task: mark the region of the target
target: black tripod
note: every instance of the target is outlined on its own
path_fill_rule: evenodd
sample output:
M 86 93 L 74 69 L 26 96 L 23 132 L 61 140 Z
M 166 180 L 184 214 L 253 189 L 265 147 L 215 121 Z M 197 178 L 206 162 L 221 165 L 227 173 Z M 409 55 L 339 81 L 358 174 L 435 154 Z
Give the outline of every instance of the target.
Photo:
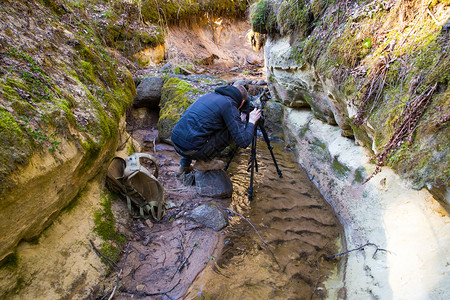
M 274 148 L 271 144 L 267 133 L 264 126 L 264 118 L 261 114 L 261 116 L 255 125 L 254 130 L 252 141 L 252 145 L 250 159 L 248 165 L 247 172 L 250 171 L 250 185 L 248 191 L 248 197 L 249 201 L 253 201 L 253 187 L 254 171 L 258 172 L 258 164 L 256 155 L 257 137 L 257 129 L 259 128 L 263 135 L 265 141 L 269 150 L 278 174 L 281 179 L 282 175 L 282 171 L 279 168 L 272 150 Z M 236 147 L 233 151 L 231 157 L 225 167 L 225 171 L 228 168 L 238 148 Z

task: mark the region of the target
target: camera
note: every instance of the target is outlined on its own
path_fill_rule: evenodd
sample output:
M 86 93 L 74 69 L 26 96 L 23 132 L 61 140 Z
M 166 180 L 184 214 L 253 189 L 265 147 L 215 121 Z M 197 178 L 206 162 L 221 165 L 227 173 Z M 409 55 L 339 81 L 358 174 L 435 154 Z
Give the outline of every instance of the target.
M 253 97 L 249 96 L 244 103 L 240 110 L 240 112 L 244 113 L 248 116 L 250 112 L 257 108 L 261 110 L 261 115 L 262 115 L 264 107 L 266 103 L 271 97 L 268 89 L 266 87 L 260 94 Z

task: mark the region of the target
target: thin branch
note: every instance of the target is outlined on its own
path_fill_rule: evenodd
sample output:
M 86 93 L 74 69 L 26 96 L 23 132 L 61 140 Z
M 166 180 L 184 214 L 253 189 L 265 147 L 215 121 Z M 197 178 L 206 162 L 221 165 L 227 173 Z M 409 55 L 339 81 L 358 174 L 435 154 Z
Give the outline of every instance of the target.
M 194 245 L 191 250 L 189 254 L 180 265 L 172 276 L 171 279 L 173 279 L 173 278 L 176 274 L 176 273 L 180 272 L 184 265 L 190 257 L 192 254 L 195 247 L 199 247 L 197 242 L 195 242 Z
M 439 26 L 439 22 L 428 8 L 426 10 L 427 12 L 431 17 L 437 26 L 438 24 Z
M 136 295 L 140 297 L 153 296 L 155 296 L 164 295 L 170 299 L 174 299 L 167 294 L 169 293 L 175 289 L 181 281 L 181 278 L 174 287 L 173 287 L 169 290 L 164 292 L 154 293 L 150 293 L 142 292 L 144 293 L 135 292 L 123 291 L 122 293 L 130 294 L 132 295 Z
M 120 279 L 122 273 L 124 268 L 125 264 L 129 251 L 130 243 L 132 242 L 128 242 L 128 243 L 124 259 L 122 263 L 122 265 L 118 274 L 117 277 L 116 283 L 112 292 L 108 300 L 111 300 L 113 297 L 118 286 Z
M 317 258 L 317 265 L 318 277 L 315 284 L 314 289 L 311 295 L 310 299 L 312 299 L 312 298 L 316 291 L 317 287 L 318 284 L 321 276 L 320 273 L 319 258 Z
M 268 246 L 262 238 L 257 230 L 253 224 L 246 218 L 242 215 L 228 208 L 222 207 L 220 206 L 221 208 L 226 210 L 230 212 L 231 213 L 235 214 L 239 216 L 249 223 L 257 234 L 263 243 L 264 246 L 267 247 L 269 247 Z
M 93 248 L 97 255 L 98 255 L 106 261 L 111 267 L 117 271 L 120 269 L 118 266 L 115 262 L 108 258 L 99 251 L 95 246 L 92 240 L 89 240 Z
M 365 248 L 363 247 L 370 246 L 368 245 L 377 247 L 376 248 L 376 250 L 372 256 L 372 258 L 374 258 L 377 252 L 380 251 L 384 251 L 390 253 L 392 253 L 391 252 L 385 249 L 379 248 L 376 244 L 368 242 L 368 243 L 365 244 L 357 248 L 353 249 L 340 253 L 333 255 L 327 256 L 327 258 L 332 259 L 342 255 L 347 254 L 351 252 L 363 249 Z

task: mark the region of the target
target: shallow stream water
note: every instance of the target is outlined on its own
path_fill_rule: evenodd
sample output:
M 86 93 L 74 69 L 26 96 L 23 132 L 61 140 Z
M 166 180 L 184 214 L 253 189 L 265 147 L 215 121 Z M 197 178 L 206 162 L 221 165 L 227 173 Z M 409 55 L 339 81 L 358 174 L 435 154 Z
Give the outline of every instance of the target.
M 250 155 L 250 147 L 235 156 L 228 171 L 233 183 L 233 194 L 230 208 L 244 217 L 256 228 L 261 238 L 246 220 L 237 215 L 230 217 L 230 223 L 224 233 L 224 246 L 220 257 L 214 259 L 214 267 L 206 269 L 198 275 L 189 292 L 187 299 L 310 299 L 314 292 L 314 299 L 324 298 L 328 292 L 322 282 L 337 268 L 335 260 L 327 260 L 326 256 L 338 253 L 342 229 L 331 207 L 323 198 L 304 172 L 298 165 L 292 152 L 283 148 L 282 142 L 271 142 L 275 156 L 284 177 L 279 178 L 267 146 L 263 139 L 258 139 L 257 156 L 259 172 L 255 173 L 253 202 L 249 202 L 247 193 L 251 174 L 246 170 Z

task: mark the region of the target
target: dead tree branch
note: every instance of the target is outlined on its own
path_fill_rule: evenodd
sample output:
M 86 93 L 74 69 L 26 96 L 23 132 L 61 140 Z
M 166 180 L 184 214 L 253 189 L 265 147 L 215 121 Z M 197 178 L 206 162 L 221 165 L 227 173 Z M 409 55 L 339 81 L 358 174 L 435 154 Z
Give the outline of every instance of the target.
M 93 248 L 97 255 L 104 259 L 111 267 L 117 271 L 119 271 L 120 268 L 119 267 L 116 263 L 101 253 L 95 246 L 92 240 L 89 240 Z
M 423 93 L 419 95 L 411 101 L 407 103 L 405 109 L 394 123 L 397 128 L 386 145 L 384 146 L 384 150 L 375 156 L 377 166 L 376 170 L 362 183 L 364 184 L 369 181 L 372 177 L 380 171 L 381 167 L 392 153 L 404 143 L 406 138 L 409 146 L 413 143 L 413 135 L 418 126 L 420 119 L 431 101 L 433 95 L 437 88 L 437 82 L 432 86 L 428 86 Z
M 372 256 L 372 258 L 374 258 L 377 252 L 380 251 L 384 251 L 390 253 L 392 253 L 391 252 L 385 249 L 379 248 L 380 247 L 375 244 L 369 242 L 357 248 L 353 249 L 343 252 L 333 255 L 327 256 L 327 258 L 332 259 L 342 255 L 347 254 L 351 252 L 363 249 L 367 246 L 373 246 L 377 248 Z
M 173 279 L 173 278 L 177 273 L 181 271 L 181 270 L 188 260 L 192 254 L 195 248 L 195 247 L 199 247 L 197 242 L 195 242 L 194 245 L 191 250 L 187 257 L 186 257 L 180 265 L 172 276 L 171 279 Z
M 220 208 L 227 210 L 228 212 L 239 216 L 250 224 L 261 240 L 264 246 L 267 247 L 269 247 L 268 246 L 262 238 L 257 230 L 253 224 L 246 218 L 242 215 L 228 208 L 222 207 Z
M 129 252 L 130 242 L 128 242 L 128 243 L 124 259 L 122 263 L 122 265 L 118 274 L 117 277 L 116 283 L 112 292 L 108 300 L 111 300 L 113 297 L 118 286 L 120 279 L 122 273 L 124 268 L 127 257 Z
M 321 276 L 320 273 L 319 258 L 317 258 L 317 265 L 318 277 L 317 279 L 312 293 L 310 299 L 312 299 L 314 294 L 315 294 L 317 287 L 318 284 Z
M 170 299 L 174 299 L 167 294 L 169 293 L 175 289 L 181 281 L 181 279 L 169 290 L 164 292 L 155 293 L 151 293 L 141 292 L 143 293 L 135 292 L 125 291 L 121 292 L 124 293 L 138 296 L 139 297 L 156 296 L 164 295 Z

